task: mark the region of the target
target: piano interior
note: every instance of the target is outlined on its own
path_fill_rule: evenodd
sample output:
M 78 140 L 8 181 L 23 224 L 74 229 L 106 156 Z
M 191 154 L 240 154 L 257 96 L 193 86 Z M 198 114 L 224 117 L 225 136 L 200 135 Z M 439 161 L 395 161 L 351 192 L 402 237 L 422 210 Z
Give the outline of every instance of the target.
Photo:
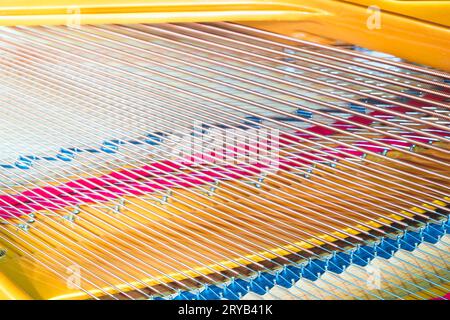
M 19 0 L 0 3 L 0 137 L 0 299 L 80 299 L 103 300 L 142 299 L 186 300 L 305 299 L 449 299 L 450 122 L 450 5 L 448 1 L 337 0 L 215 1 L 47 0 L 43 2 Z

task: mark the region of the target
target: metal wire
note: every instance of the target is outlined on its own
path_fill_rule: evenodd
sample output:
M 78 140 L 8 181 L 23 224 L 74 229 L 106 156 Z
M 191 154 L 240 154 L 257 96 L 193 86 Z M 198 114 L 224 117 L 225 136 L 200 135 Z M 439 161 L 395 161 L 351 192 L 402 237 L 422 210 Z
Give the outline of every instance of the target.
M 216 120 L 248 130 L 255 127 L 246 117 L 257 117 L 258 128 L 282 129 L 283 136 L 293 140 L 281 143 L 282 159 L 287 163 L 277 171 L 279 174 L 289 174 L 302 168 L 288 161 L 293 157 L 307 161 L 330 162 L 330 151 L 337 151 L 346 157 L 330 170 L 316 165 L 314 179 L 289 177 L 264 176 L 264 184 L 277 184 L 277 194 L 248 180 L 262 169 L 253 163 L 237 170 L 200 158 L 203 166 L 213 169 L 227 195 L 218 192 L 212 197 L 206 194 L 217 185 L 201 176 L 201 169 L 195 177 L 201 181 L 199 185 L 189 182 L 188 186 L 178 179 L 196 167 L 174 168 L 157 179 L 136 171 L 132 180 L 128 175 L 109 176 L 104 185 L 94 183 L 95 187 L 87 193 L 85 186 L 79 182 L 86 177 L 98 177 L 123 167 L 138 169 L 147 165 L 141 154 L 150 150 L 138 143 L 133 150 L 119 148 L 106 156 L 81 152 L 74 159 L 63 164 L 64 171 L 48 161 L 32 167 L 25 176 L 19 169 L 1 169 L 2 182 L 0 186 L 4 195 L 22 194 L 27 199 L 20 207 L 24 215 L 13 219 L 38 231 L 26 236 L 63 260 L 51 260 L 62 266 L 61 261 L 70 261 L 79 249 L 87 263 L 93 256 L 107 264 L 98 269 L 148 299 L 154 295 L 143 290 L 147 285 L 142 275 L 164 286 L 170 292 L 177 292 L 175 286 L 191 290 L 193 287 L 173 278 L 167 283 L 147 271 L 150 270 L 170 278 L 167 273 L 141 259 L 156 259 L 165 250 L 177 254 L 159 262 L 167 268 L 182 274 L 200 288 L 204 276 L 211 284 L 216 280 L 192 268 L 192 262 L 214 273 L 218 271 L 209 265 L 216 264 L 234 276 L 224 276 L 229 281 L 240 274 L 219 261 L 231 261 L 251 274 L 256 271 L 250 265 L 255 264 L 259 269 L 270 273 L 273 270 L 237 252 L 235 241 L 239 241 L 243 250 L 263 260 L 268 259 L 261 252 L 280 245 L 279 237 L 315 245 L 314 239 L 330 246 L 322 250 L 331 253 L 344 250 L 368 239 L 377 240 L 379 236 L 394 232 L 402 233 L 411 224 L 421 224 L 425 221 L 438 223 L 448 217 L 448 208 L 444 206 L 433 217 L 410 210 L 410 204 L 427 211 L 436 198 L 447 204 L 448 104 L 443 100 L 430 100 L 383 86 L 379 91 L 430 105 L 432 109 L 366 93 L 365 89 L 355 89 L 284 71 L 264 64 L 266 60 L 317 74 L 328 75 L 309 67 L 274 59 L 268 54 L 248 52 L 248 55 L 258 58 L 258 63 L 238 56 L 228 56 L 228 62 L 198 55 L 197 57 L 190 50 L 227 58 L 225 54 L 210 49 L 215 43 L 168 30 L 183 30 L 239 45 L 231 49 L 238 53 L 245 53 L 238 46 L 245 46 L 323 66 L 323 62 L 206 32 L 215 29 L 220 33 L 311 54 L 317 51 L 294 47 L 254 36 L 261 31 L 247 29 L 245 34 L 231 30 L 241 27 L 229 24 L 156 25 L 156 26 L 104 26 L 73 30 L 62 28 L 7 28 L 0 39 L 7 45 L 0 49 L 8 55 L 2 58 L 0 66 L 8 77 L 0 83 L 7 91 L 2 102 L 16 109 L 13 118 L 28 123 L 31 130 L 44 130 L 61 136 L 48 146 L 66 148 L 69 142 L 75 147 L 87 150 L 94 145 L 57 129 L 61 124 L 67 131 L 87 136 L 96 133 L 101 139 L 112 134 L 121 141 L 142 141 L 151 126 L 172 134 L 181 134 L 197 118 L 213 125 Z M 162 189 L 140 197 L 142 204 L 135 204 L 135 209 L 125 207 L 133 216 L 126 216 L 130 224 L 110 215 L 108 220 L 115 223 L 102 230 L 109 238 L 104 240 L 89 228 L 99 228 L 106 219 L 82 209 L 84 220 L 78 236 L 97 250 L 91 252 L 70 238 L 75 231 L 52 217 L 52 226 L 37 218 L 30 224 L 25 216 L 41 205 L 43 194 L 50 201 L 57 201 L 58 212 L 71 214 L 74 203 L 84 204 L 74 195 L 82 194 L 88 206 L 104 206 L 103 195 L 117 190 L 126 197 L 141 192 L 133 180 L 150 183 Z M 320 53 L 323 57 L 346 65 L 364 67 L 385 75 L 367 75 L 367 78 L 416 89 L 442 98 L 449 97 L 442 91 L 395 81 L 391 76 L 398 76 L 427 85 L 449 87 L 435 79 L 430 80 L 416 74 L 446 77 L 447 75 L 402 63 L 385 63 L 412 71 L 408 74 Z M 405 283 L 408 288 L 387 280 L 394 288 L 420 299 L 415 290 L 435 295 L 428 289 L 431 286 L 443 293 L 447 288 L 436 281 L 446 282 L 449 279 L 426 270 L 424 272 L 436 280 L 417 275 L 427 288 L 406 279 L 382 266 L 383 272 Z M 396 111 L 280 78 L 283 75 L 412 110 L 416 113 Z M 123 286 L 94 273 L 94 269 L 86 271 L 100 282 L 89 282 L 98 292 L 80 290 L 95 298 L 102 293 L 116 300 L 110 289 L 126 298 L 133 298 Z M 87 107 L 92 121 L 98 118 L 98 126 L 84 124 L 80 127 L 68 120 L 76 112 L 53 112 L 54 102 Z M 279 254 L 276 250 L 268 251 L 283 262 L 271 261 L 280 269 L 284 263 L 294 264 L 308 256 L 323 258 L 312 250 L 290 242 L 292 249 L 286 249 L 295 259 Z M 330 74 L 328 77 L 375 90 L 378 86 L 361 82 L 347 75 L 360 75 L 341 65 L 332 65 L 334 69 L 348 73 Z M 62 200 L 44 188 L 60 184 L 69 177 L 75 193 Z M 117 126 L 126 126 L 129 122 L 123 116 L 131 118 L 138 127 L 132 135 L 102 123 L 102 114 L 111 113 Z M 155 201 L 165 197 L 166 184 L 175 187 L 172 191 L 179 206 L 168 202 L 156 208 L 170 216 L 176 214 L 177 221 L 152 210 Z M 301 107 L 312 114 L 312 120 L 284 110 L 288 106 L 295 110 L 296 105 L 284 96 L 303 99 L 312 103 Z M 320 95 L 313 97 L 247 78 L 242 73 Z M 341 101 L 381 112 L 390 117 L 360 114 L 342 105 Z M 328 293 L 339 299 L 340 292 L 356 299 L 360 298 L 345 287 L 323 279 L 323 281 L 337 291 Z M 432 261 L 439 255 L 416 248 L 429 259 L 417 257 L 420 262 L 445 271 L 445 269 Z M 132 240 L 150 251 L 132 246 L 139 255 L 130 253 L 114 245 L 131 246 L 127 242 L 135 232 L 140 237 Z M 265 202 L 264 216 L 255 207 L 240 209 L 244 204 L 236 199 L 246 197 L 256 205 Z M 387 262 L 387 266 L 406 272 L 420 267 L 399 257 L 404 267 Z M 387 219 L 378 224 L 382 227 L 371 226 L 359 218 L 369 214 Z M 39 113 L 33 107 L 48 106 L 48 127 L 39 123 Z M 379 59 L 333 48 L 319 48 L 368 60 L 381 62 Z M 338 137 L 318 134 L 310 130 L 314 126 L 333 128 Z M 13 86 L 28 88 L 40 96 L 20 98 L 20 91 Z M 130 268 L 126 270 L 105 259 L 120 252 L 119 260 Z M 373 121 L 373 126 L 346 119 L 345 113 Z M 228 142 L 224 146 L 254 155 L 258 152 Z M 407 143 L 436 153 L 421 153 L 406 149 L 401 143 Z M 12 220 L 2 218 L 1 228 L 13 238 L 18 236 L 7 227 Z M 361 157 L 352 153 L 354 150 L 383 159 L 384 163 Z M 190 243 L 225 260 L 217 260 L 186 245 Z M 319 237 L 320 232 L 335 239 L 338 232 L 346 237 L 337 237 L 344 245 Z M 416 162 L 390 157 L 389 152 L 400 152 Z M 375 145 L 389 150 L 387 153 L 374 152 L 366 147 Z M 49 238 L 66 250 L 58 253 L 46 239 Z M 229 60 L 260 68 L 258 70 L 234 65 Z M 42 151 L 37 156 L 52 159 L 52 152 Z M 382 177 L 394 180 L 382 185 L 374 179 Z M 14 241 L 0 238 L 19 251 L 22 250 Z M 153 116 L 140 115 L 148 108 L 158 112 Z M 362 287 L 364 292 L 375 299 L 382 297 Z M 385 294 L 400 298 L 403 297 L 385 289 L 380 290 Z M 154 151 L 165 151 L 162 144 L 152 145 Z M 159 155 L 159 161 L 173 161 L 168 155 Z M 214 78 L 218 75 L 233 79 L 235 83 Z M 304 199 L 292 199 L 290 192 L 305 196 Z M 165 234 L 166 231 L 186 241 L 186 244 Z M 330 107 L 335 113 L 325 112 L 317 107 Z M 402 217 L 402 221 L 386 215 L 387 212 Z M 267 75 L 263 69 L 276 72 L 278 75 Z M 151 288 L 157 295 L 166 295 L 154 287 Z M 249 142 L 268 145 L 250 137 Z M 317 160 L 311 161 L 307 152 L 312 152 Z M 139 82 L 153 84 L 155 87 L 140 86 Z M 351 170 L 361 175 L 352 180 Z M 201 42 L 206 48 L 185 41 Z M 3 148 L 12 154 L 15 146 Z M 0 198 L 6 209 L 12 205 Z M 353 284 L 334 275 L 335 280 Z M 29 126 L 17 126 L 17 133 Z M 429 144 L 414 138 L 428 138 Z M 363 199 L 364 190 L 373 191 Z M 400 199 L 392 198 L 394 194 L 406 196 Z M 302 122 L 303 126 L 290 124 L 293 121 Z M 298 230 L 294 225 L 303 225 L 306 229 Z M 379 137 L 392 137 L 393 143 Z M 154 42 L 141 41 L 140 35 Z M 358 231 L 358 236 L 343 229 Z M 181 191 L 197 198 L 189 199 Z M 153 247 L 149 243 L 158 243 L 161 247 Z M 168 35 L 166 38 L 149 31 Z M 151 218 L 150 213 L 158 217 L 159 221 Z M 284 105 L 282 109 L 270 104 Z M 89 67 L 78 61 L 89 62 Z M 274 93 L 285 95 L 280 99 Z

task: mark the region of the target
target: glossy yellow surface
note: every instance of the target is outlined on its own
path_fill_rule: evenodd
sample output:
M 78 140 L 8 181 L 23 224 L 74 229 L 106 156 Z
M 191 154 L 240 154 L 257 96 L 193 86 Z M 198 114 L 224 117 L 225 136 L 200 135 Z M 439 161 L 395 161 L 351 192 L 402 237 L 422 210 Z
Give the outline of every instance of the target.
M 22 25 L 67 24 L 76 14 L 81 13 L 81 23 L 91 24 L 96 23 L 138 23 L 149 22 L 153 23 L 166 22 L 213 21 L 260 20 L 300 20 L 306 15 L 312 15 L 323 14 L 320 9 L 283 1 L 279 2 L 262 0 L 252 1 L 245 0 L 219 1 L 207 1 L 203 0 L 183 1 L 178 0 L 160 1 L 156 0 L 148 1 L 135 1 L 103 0 L 89 1 L 51 0 L 43 2 L 30 0 L 10 1 L 1 4 L 0 8 L 3 15 L 0 19 L 0 23 L 4 25 Z
M 446 0 L 421 0 L 423 1 L 415 0 L 346 0 L 349 2 L 353 2 L 353 3 L 366 6 L 378 6 L 381 10 L 405 15 L 422 20 L 444 25 L 449 26 L 450 22 L 450 1 Z
M 0 272 L 0 300 L 28 300 L 32 298 L 27 294 L 7 277 L 4 273 Z

